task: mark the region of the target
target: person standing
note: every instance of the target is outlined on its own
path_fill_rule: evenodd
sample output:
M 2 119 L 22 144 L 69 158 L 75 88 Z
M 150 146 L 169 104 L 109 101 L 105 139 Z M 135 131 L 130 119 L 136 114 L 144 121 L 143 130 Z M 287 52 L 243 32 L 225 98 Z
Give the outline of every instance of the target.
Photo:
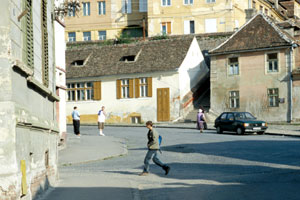
M 145 176 L 149 174 L 149 161 L 152 159 L 155 164 L 159 166 L 165 171 L 165 175 L 167 175 L 169 172 L 170 171 L 170 167 L 167 165 L 161 162 L 159 158 L 158 157 L 158 152 L 160 148 L 159 145 L 159 133 L 153 128 L 153 124 L 152 121 L 147 121 L 146 124 L 146 126 L 149 130 L 147 135 L 148 139 L 147 148 L 148 146 L 148 151 L 145 157 L 144 162 L 144 167 L 143 172 L 139 175 L 141 176 Z
M 76 135 L 80 137 L 80 115 L 78 111 L 76 106 L 75 105 L 73 112 L 72 111 L 73 124 L 75 136 Z
M 103 134 L 104 125 L 106 117 L 106 113 L 104 109 L 106 108 L 103 106 L 102 107 L 100 111 L 99 109 L 98 116 L 98 123 L 99 135 L 101 136 L 105 136 L 104 132 Z
M 200 129 L 200 133 L 202 133 L 204 128 L 204 123 L 206 123 L 206 118 L 205 120 L 204 112 L 203 108 L 201 108 L 198 110 L 197 119 L 197 127 L 199 131 Z

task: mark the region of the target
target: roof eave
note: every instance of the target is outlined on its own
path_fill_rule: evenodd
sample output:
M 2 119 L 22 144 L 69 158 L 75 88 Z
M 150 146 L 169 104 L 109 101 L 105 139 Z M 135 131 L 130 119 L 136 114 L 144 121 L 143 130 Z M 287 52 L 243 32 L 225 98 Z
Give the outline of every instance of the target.
M 292 47 L 292 43 L 291 45 L 287 45 L 275 47 L 260 48 L 256 49 L 249 49 L 241 50 L 225 51 L 223 52 L 209 53 L 210 56 L 224 55 L 228 54 L 245 53 L 250 52 L 265 51 L 277 49 L 283 49 Z

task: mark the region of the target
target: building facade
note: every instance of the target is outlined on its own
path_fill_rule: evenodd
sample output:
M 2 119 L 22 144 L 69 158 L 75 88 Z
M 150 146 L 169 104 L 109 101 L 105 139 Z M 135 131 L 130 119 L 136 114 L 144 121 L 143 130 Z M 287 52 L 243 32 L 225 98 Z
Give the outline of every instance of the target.
M 39 0 L 10 0 L 1 2 L 0 10 L 1 14 L 0 27 L 1 36 L 0 49 L 0 56 L 1 80 L 0 89 L 2 94 L 0 98 L 0 127 L 1 131 L 0 142 L 0 193 L 1 199 L 33 199 L 37 193 L 47 188 L 49 184 L 55 180 L 57 175 L 57 146 L 59 129 L 58 128 L 56 119 L 55 102 L 59 100 L 55 91 L 55 68 L 54 35 L 53 22 L 51 15 L 54 9 L 53 1 Z
M 197 84 L 208 75 L 208 70 L 196 38 L 190 38 L 140 42 L 131 44 L 123 44 L 111 46 L 79 48 L 67 50 L 67 78 L 68 96 L 67 109 L 68 123 L 72 120 L 70 115 L 75 105 L 81 114 L 81 123 L 96 123 L 98 110 L 103 106 L 106 106 L 107 118 L 107 123 L 140 123 L 148 120 L 157 121 L 173 121 L 184 117 L 193 107 L 192 103 L 186 97 Z
M 84 0 L 80 0 L 81 6 L 81 11 L 77 14 L 75 14 L 75 11 L 69 11 L 68 15 L 65 17 L 66 31 L 65 38 L 66 36 L 66 41 L 72 42 L 77 41 L 102 40 L 113 39 L 119 36 L 123 32 L 133 37 L 141 37 L 143 33 L 143 19 L 145 19 L 147 15 L 147 0 L 123 0 L 119 1 L 113 0 L 90 0 L 88 1 Z
M 299 121 L 300 117 L 298 106 L 300 102 L 299 83 L 297 82 L 293 83 L 292 74 L 293 70 L 299 67 L 300 63 L 299 56 L 299 45 L 293 36 L 284 31 L 272 20 L 263 14 L 258 14 L 251 19 L 225 42 L 210 52 L 211 56 L 211 111 L 218 114 L 225 111 L 247 111 L 253 113 L 256 117 L 270 121 Z
M 97 0 L 80 0 L 81 4 L 81 12 L 77 15 L 71 10 L 66 18 L 66 41 L 72 42 L 77 41 L 102 40 L 118 38 L 122 33 L 131 37 L 156 36 L 165 34 L 170 35 L 197 34 L 201 33 L 230 32 L 235 31 L 245 23 L 247 14 L 249 12 L 263 13 L 279 21 L 283 21 L 296 16 L 299 18 L 299 1 L 247 0 L 203 0 L 199 1 L 191 0 L 124 0 L 120 1 L 106 0 L 99 1 Z

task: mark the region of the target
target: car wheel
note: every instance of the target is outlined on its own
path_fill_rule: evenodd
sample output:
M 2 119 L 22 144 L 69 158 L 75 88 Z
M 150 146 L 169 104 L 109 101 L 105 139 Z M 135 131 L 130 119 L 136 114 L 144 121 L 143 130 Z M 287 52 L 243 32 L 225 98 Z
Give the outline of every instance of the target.
M 264 131 L 261 131 L 256 133 L 259 135 L 263 135 L 264 133 Z
M 216 129 L 217 129 L 217 133 L 220 134 L 224 133 L 223 132 L 223 131 L 219 125 Z
M 240 127 L 239 126 L 236 130 L 237 134 L 240 135 L 244 134 L 244 130 Z

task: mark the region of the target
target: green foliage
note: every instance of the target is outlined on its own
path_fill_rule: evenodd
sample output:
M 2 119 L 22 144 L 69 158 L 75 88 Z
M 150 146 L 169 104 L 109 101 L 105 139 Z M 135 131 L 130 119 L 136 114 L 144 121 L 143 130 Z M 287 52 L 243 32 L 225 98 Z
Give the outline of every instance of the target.
M 169 35 L 164 34 L 160 35 L 158 35 L 151 38 L 153 40 L 162 40 L 170 38 L 167 36 Z

